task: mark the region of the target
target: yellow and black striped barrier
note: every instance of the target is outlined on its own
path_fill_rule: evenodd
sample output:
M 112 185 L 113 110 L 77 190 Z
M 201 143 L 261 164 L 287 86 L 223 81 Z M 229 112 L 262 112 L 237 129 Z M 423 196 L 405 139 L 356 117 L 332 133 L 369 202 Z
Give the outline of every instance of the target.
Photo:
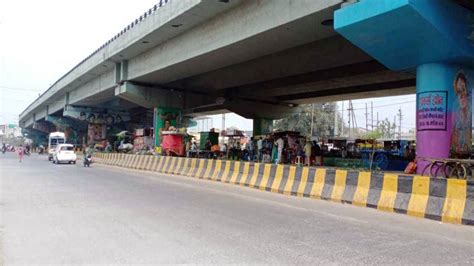
M 109 153 L 99 153 L 94 156 L 96 162 L 111 165 L 128 168 L 180 175 L 240 185 L 267 191 L 290 195 L 335 201 L 392 212 L 402 213 L 412 216 L 437 220 L 452 223 L 474 225 L 474 182 L 455 179 L 437 179 L 424 176 L 383 173 L 349 170 L 342 170 L 321 168 L 228 161 L 202 159 Z

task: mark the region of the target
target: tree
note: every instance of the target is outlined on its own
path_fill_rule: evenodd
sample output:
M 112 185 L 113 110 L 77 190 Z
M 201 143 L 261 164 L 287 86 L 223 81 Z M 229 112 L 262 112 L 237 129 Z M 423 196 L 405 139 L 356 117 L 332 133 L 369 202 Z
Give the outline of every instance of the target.
M 386 138 L 389 139 L 395 138 L 396 124 L 392 123 L 386 117 L 386 119 L 379 122 L 373 132 L 369 132 L 364 135 L 363 138 L 372 139 Z
M 274 128 L 277 130 L 284 130 L 297 131 L 306 137 L 315 136 L 324 138 L 334 135 L 334 131 L 335 115 L 337 111 L 337 103 L 325 103 L 323 104 L 313 104 L 301 105 L 293 112 L 286 117 L 282 119 L 275 121 Z M 312 111 L 314 111 L 313 120 L 313 132 L 311 132 L 311 123 Z M 338 124 L 341 125 L 341 119 L 339 115 Z

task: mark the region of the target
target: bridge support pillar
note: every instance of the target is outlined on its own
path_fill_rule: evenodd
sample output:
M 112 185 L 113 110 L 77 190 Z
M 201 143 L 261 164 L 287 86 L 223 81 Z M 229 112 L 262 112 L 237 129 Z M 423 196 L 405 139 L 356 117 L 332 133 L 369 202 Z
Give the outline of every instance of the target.
M 271 133 L 273 129 L 273 121 L 272 119 L 260 118 L 254 118 L 253 121 L 253 136 L 265 135 Z
M 417 108 L 416 112 L 418 173 L 422 173 L 426 164 L 421 159 L 426 157 L 443 158 L 464 158 L 470 155 L 472 132 L 472 98 L 471 93 L 474 82 L 474 32 L 472 28 L 472 19 L 474 13 L 462 7 L 453 0 L 436 0 L 428 1 L 406 0 L 364 0 L 336 11 L 334 24 L 335 30 L 390 69 L 397 71 L 403 70 L 416 71 L 417 79 Z
M 462 66 L 456 65 L 437 63 L 430 63 L 417 66 L 417 157 L 420 158 L 432 157 L 437 158 L 465 158 L 470 157 L 472 132 L 472 89 L 471 85 L 474 80 L 468 80 L 467 72 L 471 72 Z M 420 160 L 418 169 L 422 171 L 426 163 Z

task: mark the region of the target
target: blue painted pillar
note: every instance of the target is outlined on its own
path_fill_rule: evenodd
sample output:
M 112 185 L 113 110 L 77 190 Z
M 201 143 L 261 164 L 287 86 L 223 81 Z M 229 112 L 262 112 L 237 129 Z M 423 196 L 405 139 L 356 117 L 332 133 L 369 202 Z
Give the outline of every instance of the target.
M 438 63 L 421 64 L 417 69 L 417 157 L 425 157 L 446 158 L 450 157 L 461 158 L 469 157 L 471 148 L 472 128 L 472 87 L 468 79 L 470 70 L 457 65 Z M 423 169 L 423 163 L 421 162 L 419 169 Z
M 465 158 L 470 156 L 472 132 L 472 84 L 474 84 L 474 50 L 474 13 L 462 7 L 453 0 L 365 0 L 336 11 L 335 16 L 335 30 L 347 39 L 390 69 L 396 71 L 404 70 L 417 71 L 417 119 L 417 157 L 448 158 Z M 426 163 L 418 160 L 418 174 L 422 171 Z

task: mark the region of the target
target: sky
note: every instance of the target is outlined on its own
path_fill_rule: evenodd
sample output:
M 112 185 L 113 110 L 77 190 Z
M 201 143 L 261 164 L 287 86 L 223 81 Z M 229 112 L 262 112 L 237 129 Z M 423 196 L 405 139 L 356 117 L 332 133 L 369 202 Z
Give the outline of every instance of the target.
M 118 0 L 85 0 L 72 2 L 63 0 L 25 1 L 6 1 L 0 1 L 0 124 L 11 123 L 18 123 L 18 116 L 26 107 L 52 84 L 106 41 L 155 4 L 158 0 L 136 0 L 132 1 Z M 415 95 L 359 100 L 353 101 L 358 126 L 365 127 L 365 103 L 373 100 L 374 110 L 374 120 L 378 111 L 380 120 L 388 118 L 393 122 L 393 117 L 401 106 L 403 115 L 402 129 L 405 131 L 415 126 Z M 252 130 L 252 121 L 234 114 L 226 114 L 226 127 L 234 126 L 246 130 Z M 212 116 L 214 127 L 220 128 L 221 124 L 221 115 Z M 347 110 L 344 110 L 346 122 L 347 124 Z M 346 100 L 344 108 L 348 108 Z M 339 103 L 340 111 L 343 103 Z

